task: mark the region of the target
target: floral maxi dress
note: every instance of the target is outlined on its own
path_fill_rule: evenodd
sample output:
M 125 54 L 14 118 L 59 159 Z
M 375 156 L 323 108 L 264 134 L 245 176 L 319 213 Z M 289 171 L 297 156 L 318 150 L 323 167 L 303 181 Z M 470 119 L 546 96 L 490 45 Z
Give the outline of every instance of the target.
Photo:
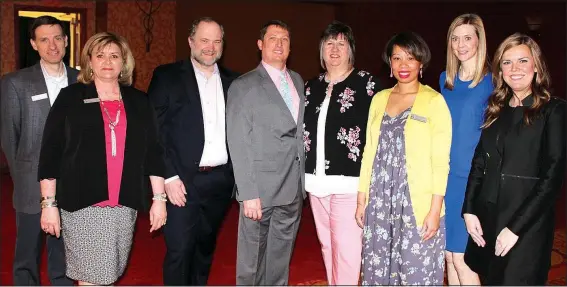
M 395 117 L 391 117 L 385 112 L 381 125 L 380 140 L 373 165 L 370 189 L 369 203 L 366 209 L 363 236 L 362 285 L 443 285 L 445 237 L 444 217 L 440 221 L 440 228 L 434 237 L 422 243 L 414 215 L 408 186 L 406 164 L 404 126 L 411 112 L 411 107 Z

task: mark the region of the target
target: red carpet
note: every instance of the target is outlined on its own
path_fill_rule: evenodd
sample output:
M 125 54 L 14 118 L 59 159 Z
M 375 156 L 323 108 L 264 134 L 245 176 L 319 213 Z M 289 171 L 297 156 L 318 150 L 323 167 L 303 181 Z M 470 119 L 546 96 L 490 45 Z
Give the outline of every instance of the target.
M 146 214 L 140 214 L 129 264 L 124 275 L 115 285 L 162 285 L 162 264 L 165 250 L 165 246 L 162 233 L 149 234 L 149 221 Z M 290 285 L 326 285 L 325 272 L 311 212 L 309 206 L 305 206 L 298 236 L 290 268 Z M 235 203 L 231 208 L 227 216 L 218 238 L 218 243 L 208 284 L 213 285 L 235 285 L 235 275 L 236 248 L 238 213 L 238 207 Z M 11 201 L 12 185 L 9 175 L 3 174 L 0 178 L 0 216 L 2 220 L 0 230 L 0 248 L 1 252 L 0 267 L 0 286 L 12 285 L 12 261 L 15 243 L 15 219 Z M 565 209 L 565 197 L 564 194 L 558 204 L 558 221 L 552 261 L 553 266 L 550 272 L 548 285 L 565 285 L 566 266 Z M 46 257 L 44 251 L 41 269 L 41 279 L 44 286 L 49 284 L 46 272 Z
M 132 252 L 128 267 L 123 277 L 115 285 L 162 285 L 162 264 L 165 252 L 165 244 L 161 233 L 150 234 L 147 214 L 139 214 Z M 308 285 L 324 283 L 325 277 L 325 272 L 310 208 L 306 206 L 303 211 L 303 215 L 290 269 L 290 284 L 295 285 L 308 284 Z M 238 213 L 238 207 L 235 202 L 229 211 L 218 238 L 217 248 L 208 284 L 213 285 L 235 285 L 235 274 Z M 4 174 L 0 176 L 0 216 L 1 220 L 0 235 L 0 286 L 12 285 L 12 262 L 15 243 L 15 218 L 12 206 L 12 183 L 8 175 Z M 45 285 L 49 284 L 46 269 L 46 256 L 44 251 L 41 269 L 41 282 Z

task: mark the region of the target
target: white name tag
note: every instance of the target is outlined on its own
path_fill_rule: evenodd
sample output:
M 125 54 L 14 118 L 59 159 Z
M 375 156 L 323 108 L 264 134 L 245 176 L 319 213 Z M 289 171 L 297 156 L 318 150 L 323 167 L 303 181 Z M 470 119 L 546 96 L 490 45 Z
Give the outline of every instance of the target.
M 47 93 L 43 93 L 43 94 L 36 95 L 31 97 L 32 101 L 36 101 L 41 100 L 49 98 L 48 97 Z
M 95 103 L 100 102 L 100 99 L 98 98 L 91 98 L 89 99 L 84 99 L 84 103 Z
M 425 117 L 414 114 L 411 114 L 410 118 L 414 120 L 419 121 L 425 123 L 427 122 L 427 118 Z

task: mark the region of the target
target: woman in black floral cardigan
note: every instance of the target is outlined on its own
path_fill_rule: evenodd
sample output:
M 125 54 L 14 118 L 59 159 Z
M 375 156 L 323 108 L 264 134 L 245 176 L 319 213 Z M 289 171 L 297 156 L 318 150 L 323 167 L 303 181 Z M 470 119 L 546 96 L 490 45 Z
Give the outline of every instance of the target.
M 362 152 L 365 142 L 366 127 L 369 109 L 373 95 L 380 89 L 377 79 L 367 72 L 354 68 L 355 41 L 350 27 L 342 23 L 335 21 L 326 28 L 320 41 L 320 53 L 321 65 L 326 72 L 316 78 L 306 82 L 305 89 L 306 102 L 304 126 L 304 143 L 306 154 L 306 190 L 309 195 L 326 268 L 328 283 L 332 285 L 357 285 L 360 275 L 362 231 L 358 226 L 354 217 L 357 201 L 358 181 Z

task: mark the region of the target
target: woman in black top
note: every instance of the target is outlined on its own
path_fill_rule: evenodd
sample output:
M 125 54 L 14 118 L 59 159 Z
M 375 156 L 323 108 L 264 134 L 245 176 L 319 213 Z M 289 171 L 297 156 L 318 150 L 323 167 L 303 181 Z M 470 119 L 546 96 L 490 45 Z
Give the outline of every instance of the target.
M 366 71 L 354 69 L 355 41 L 350 27 L 340 22 L 332 22 L 324 32 L 320 42 L 320 55 L 321 65 L 326 72 L 306 83 L 305 92 L 306 99 L 304 141 L 306 156 L 306 190 L 309 195 L 326 268 L 328 283 L 332 285 L 357 285 L 360 273 L 362 242 L 362 229 L 358 227 L 354 217 L 357 201 L 358 181 L 362 152 L 365 142 L 366 127 L 369 109 L 372 97 L 379 89 L 378 83 L 374 77 Z
M 470 235 L 465 254 L 465 262 L 480 275 L 483 285 L 545 285 L 549 271 L 554 233 L 554 207 L 562 185 L 565 169 L 566 150 L 565 101 L 551 96 L 550 91 L 550 76 L 538 44 L 528 36 L 518 33 L 510 36 L 501 43 L 495 54 L 492 71 L 495 89 L 490 97 L 480 140 L 477 146 L 470 173 L 462 212 Z
M 91 284 L 102 285 L 113 284 L 125 270 L 131 246 L 137 213 L 148 205 L 151 194 L 148 189 L 150 181 L 153 194 L 153 201 L 150 211 L 150 232 L 161 228 L 166 222 L 163 151 L 157 137 L 156 121 L 152 107 L 145 93 L 131 87 L 134 64 L 134 58 L 124 37 L 104 32 L 95 35 L 87 41 L 81 56 L 81 68 L 77 82 L 61 90 L 47 118 L 44 130 L 38 170 L 42 196 L 41 226 L 44 231 L 58 236 L 63 233 L 66 255 L 67 277 L 79 281 L 79 285 Z

